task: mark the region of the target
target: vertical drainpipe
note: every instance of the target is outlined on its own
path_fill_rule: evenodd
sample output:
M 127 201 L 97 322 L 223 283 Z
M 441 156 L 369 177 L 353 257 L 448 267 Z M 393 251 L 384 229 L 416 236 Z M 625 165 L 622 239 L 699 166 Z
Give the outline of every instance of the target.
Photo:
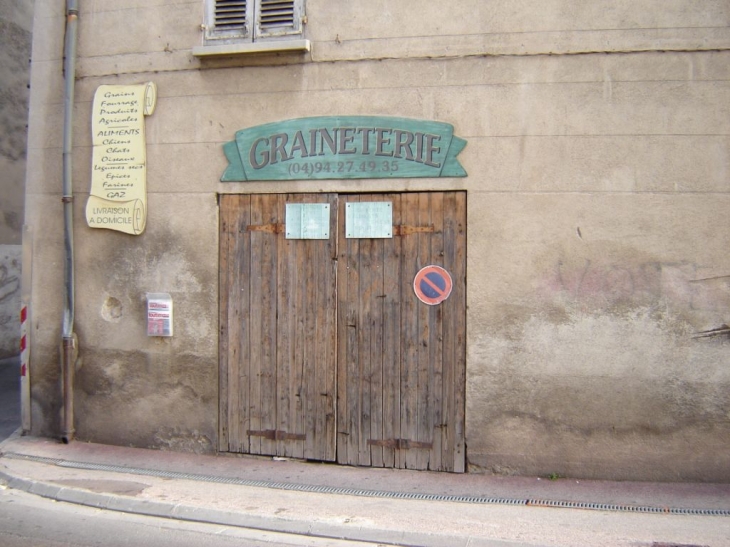
M 77 340 L 74 330 L 74 263 L 73 240 L 73 199 L 72 176 L 72 128 L 75 91 L 76 61 L 78 14 L 78 0 L 66 0 L 66 25 L 64 55 L 64 114 L 63 137 L 63 193 L 62 197 L 64 218 L 64 283 L 65 281 L 61 363 L 63 409 L 62 416 L 62 442 L 67 443 L 74 439 L 73 389 L 75 365 L 77 357 Z

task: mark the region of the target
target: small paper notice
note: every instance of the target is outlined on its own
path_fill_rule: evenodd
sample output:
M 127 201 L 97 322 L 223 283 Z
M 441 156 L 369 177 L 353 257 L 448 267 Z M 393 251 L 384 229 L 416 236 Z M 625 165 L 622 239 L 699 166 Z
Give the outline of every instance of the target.
M 172 300 L 170 295 L 166 293 L 147 293 L 147 335 L 152 336 L 171 337 L 173 334 L 173 317 Z

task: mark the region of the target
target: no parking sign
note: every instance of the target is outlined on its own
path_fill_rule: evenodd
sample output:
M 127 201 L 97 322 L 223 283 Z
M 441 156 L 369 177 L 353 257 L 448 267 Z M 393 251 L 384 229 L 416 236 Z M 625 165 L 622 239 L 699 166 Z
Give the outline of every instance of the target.
M 417 274 L 414 280 L 414 291 L 419 300 L 424 303 L 430 305 L 435 305 L 439 304 L 448 298 L 451 292 L 453 284 L 451 276 L 444 268 L 434 265 L 430 265 L 421 269 Z

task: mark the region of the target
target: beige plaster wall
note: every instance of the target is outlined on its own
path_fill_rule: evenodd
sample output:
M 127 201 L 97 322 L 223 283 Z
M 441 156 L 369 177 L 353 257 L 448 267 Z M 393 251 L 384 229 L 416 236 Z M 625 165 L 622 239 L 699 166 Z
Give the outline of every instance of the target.
M 306 55 L 283 55 L 237 59 L 202 60 L 191 57 L 191 48 L 202 43 L 203 1 L 197 4 L 184 0 L 120 1 L 88 0 L 81 4 L 80 47 L 94 53 L 79 58 L 79 73 L 86 76 L 136 74 L 145 71 L 185 70 L 228 66 L 285 64 L 302 61 L 327 62 L 349 60 L 421 58 L 643 51 L 709 51 L 730 48 L 730 6 L 723 0 L 634 0 L 604 0 L 588 3 L 575 0 L 500 0 L 485 2 L 477 0 L 443 3 L 426 3 L 416 0 L 360 2 L 339 2 L 335 10 L 328 0 L 307 0 L 305 37 L 312 41 L 312 52 Z M 53 12 L 63 11 L 63 5 L 37 0 L 48 16 L 36 20 L 37 32 L 53 34 L 60 18 Z M 58 46 L 52 38 L 36 51 L 40 59 L 55 58 Z
M 74 160 L 78 288 L 77 327 L 81 348 L 76 396 L 78 436 L 97 441 L 190 450 L 212 450 L 217 430 L 217 193 L 466 189 L 468 193 L 467 359 L 466 438 L 470 471 L 626 479 L 730 480 L 730 340 L 727 335 L 702 335 L 730 323 L 730 225 L 725 218 L 730 199 L 730 7 L 723 1 L 619 2 L 459 2 L 437 14 L 416 2 L 343 4 L 336 10 L 320 0 L 309 0 L 306 36 L 312 40 L 312 53 L 198 61 L 189 51 L 199 40 L 200 13 L 181 2 L 95 2 L 82 4 Z M 450 122 L 469 143 L 460 156 L 468 178 L 222 184 L 218 180 L 227 163 L 220 148 L 238 129 L 296 117 L 339 114 L 401 116 Z M 34 279 L 34 430 L 50 434 L 57 430 L 60 309 L 60 155 L 57 142 L 62 120 L 59 68 L 62 27 L 52 9 L 36 20 L 44 33 L 37 43 L 32 101 L 28 217 L 38 235 L 35 262 L 47 265 Z M 158 109 L 147 119 L 149 215 L 147 231 L 138 238 L 86 227 L 82 212 L 89 188 L 91 100 L 97 85 L 150 81 L 159 85 Z M 164 342 L 144 336 L 144 292 L 170 291 L 175 301 L 175 337 Z
M 693 480 L 726 476 L 728 431 L 728 336 L 701 338 L 698 333 L 727 324 L 730 299 L 724 248 L 727 236 L 717 237 L 717 222 L 729 204 L 728 195 L 642 194 L 539 193 L 473 196 L 469 211 L 479 211 L 470 225 L 470 269 L 499 275 L 469 276 L 470 296 L 483 295 L 478 304 L 470 306 L 467 408 L 470 464 L 492 471 L 601 477 L 608 472 L 618 478 Z M 484 235 L 481 241 L 474 241 L 475 230 Z
M 148 225 L 143 235 L 134 237 L 112 231 L 84 229 L 77 235 L 78 285 L 77 330 L 82 351 L 77 374 L 77 428 L 84 439 L 96 442 L 150 446 L 197 451 L 210 451 L 216 439 L 217 421 L 217 200 L 214 194 L 177 193 L 171 194 L 150 192 L 148 196 Z M 146 293 L 169 293 L 173 300 L 174 336 L 170 338 L 146 336 Z M 79 194 L 78 199 L 85 202 L 89 195 Z

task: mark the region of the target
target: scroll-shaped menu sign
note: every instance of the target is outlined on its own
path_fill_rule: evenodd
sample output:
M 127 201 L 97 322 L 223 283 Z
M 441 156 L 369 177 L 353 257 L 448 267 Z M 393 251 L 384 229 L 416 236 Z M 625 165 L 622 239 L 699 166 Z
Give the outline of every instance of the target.
M 153 114 L 156 103 L 157 90 L 154 82 L 136 85 L 103 85 L 98 88 L 94 97 L 92 116 L 93 147 L 91 187 L 89 199 L 86 206 L 86 216 L 88 225 L 93 228 L 105 228 L 135 235 L 141 234 L 145 229 L 147 204 L 146 193 L 146 146 L 144 116 Z

